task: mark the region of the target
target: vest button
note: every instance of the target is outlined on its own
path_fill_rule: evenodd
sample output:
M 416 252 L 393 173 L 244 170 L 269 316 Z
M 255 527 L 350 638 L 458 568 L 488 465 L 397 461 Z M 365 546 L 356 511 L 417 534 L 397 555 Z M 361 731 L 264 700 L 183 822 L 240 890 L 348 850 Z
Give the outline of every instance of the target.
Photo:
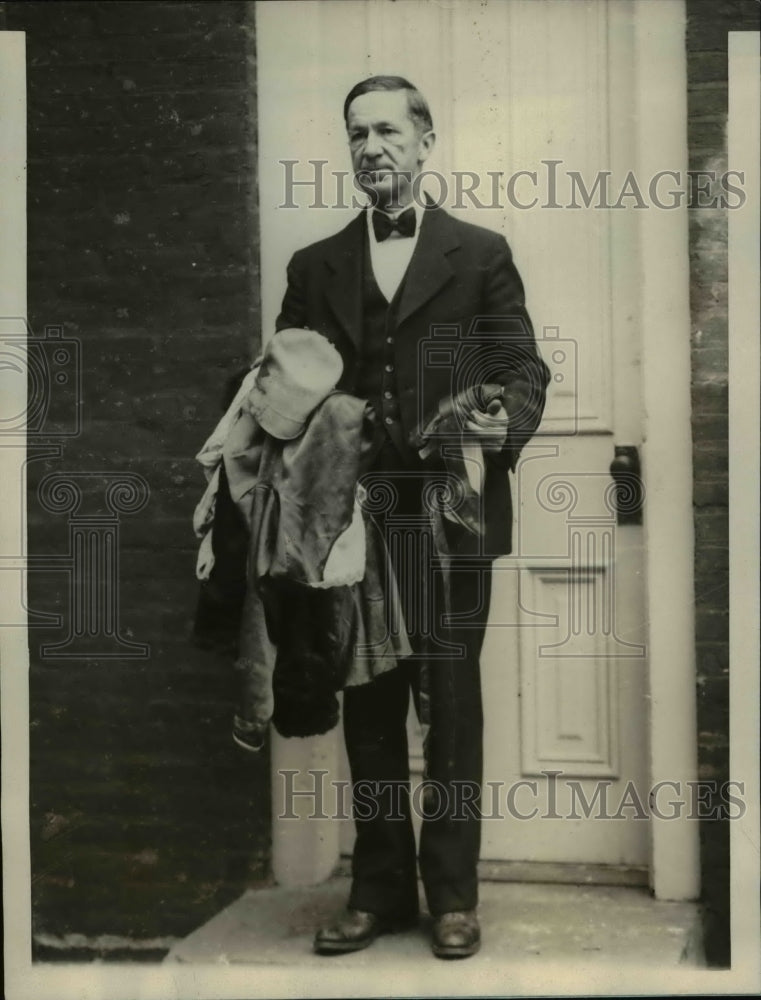
M 385 371 L 388 373 L 392 373 L 394 370 L 394 368 L 392 364 L 387 364 L 385 367 Z
M 385 418 L 385 422 L 388 426 L 389 425 L 393 424 L 393 418 L 388 416 L 386 417 Z
M 386 343 L 391 344 L 393 344 L 394 340 L 395 339 L 391 336 L 388 336 L 386 339 Z
M 384 398 L 387 399 L 392 399 L 393 395 L 392 391 L 387 390 L 385 391 L 384 392 Z

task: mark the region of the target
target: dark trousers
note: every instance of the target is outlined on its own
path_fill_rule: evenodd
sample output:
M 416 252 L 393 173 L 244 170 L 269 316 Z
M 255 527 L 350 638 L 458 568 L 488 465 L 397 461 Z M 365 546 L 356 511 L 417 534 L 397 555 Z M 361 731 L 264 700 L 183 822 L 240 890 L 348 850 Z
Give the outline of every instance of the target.
M 444 576 L 431 558 L 424 520 L 420 519 L 422 491 L 431 478 L 420 475 L 397 475 L 387 470 L 388 455 L 374 466 L 373 475 L 386 476 L 396 502 L 376 520 L 387 536 L 415 655 L 368 684 L 344 689 L 344 733 L 354 789 L 355 841 L 349 906 L 387 916 L 413 915 L 418 911 L 416 848 L 410 809 L 415 808 L 423 817 L 418 863 L 431 915 L 476 907 L 478 898 L 477 867 L 480 845 L 480 789 L 482 778 L 482 712 L 479 662 L 490 598 L 491 562 L 485 559 L 454 562 L 449 573 L 448 615 L 468 621 L 445 621 Z M 411 799 L 406 721 L 411 691 L 419 711 L 422 676 L 429 698 L 430 727 L 426 741 L 425 791 Z

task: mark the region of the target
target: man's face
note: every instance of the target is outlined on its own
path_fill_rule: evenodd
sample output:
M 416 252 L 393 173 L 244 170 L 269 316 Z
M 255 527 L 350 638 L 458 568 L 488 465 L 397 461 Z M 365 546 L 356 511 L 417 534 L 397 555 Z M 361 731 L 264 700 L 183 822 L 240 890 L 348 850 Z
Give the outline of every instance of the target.
M 409 116 L 406 92 L 402 91 L 373 91 L 355 98 L 348 109 L 347 128 L 352 163 L 359 187 L 369 195 L 374 205 L 391 208 L 409 202 L 411 182 L 420 171 L 435 142 L 434 132 L 421 133 Z

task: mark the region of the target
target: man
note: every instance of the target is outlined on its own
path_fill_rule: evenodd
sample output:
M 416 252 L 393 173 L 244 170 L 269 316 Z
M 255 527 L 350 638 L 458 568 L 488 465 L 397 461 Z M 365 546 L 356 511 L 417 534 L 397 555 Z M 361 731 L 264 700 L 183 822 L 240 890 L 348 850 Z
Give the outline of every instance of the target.
M 406 722 L 411 688 L 419 708 L 421 685 L 427 688 L 431 727 L 426 742 L 427 778 L 439 788 L 449 805 L 435 804 L 424 813 L 419 855 L 420 871 L 433 924 L 433 951 L 440 957 L 466 957 L 479 949 L 477 866 L 480 843 L 478 806 L 482 767 L 482 720 L 479 659 L 488 609 L 492 557 L 510 552 L 511 507 L 508 473 L 541 417 L 549 374 L 540 357 L 525 307 L 522 283 L 503 237 L 458 220 L 421 198 L 419 176 L 436 140 L 426 99 L 405 79 L 384 75 L 357 83 L 345 100 L 344 115 L 355 178 L 371 204 L 340 233 L 297 252 L 292 259 L 278 329 L 305 326 L 323 333 L 340 351 L 345 367 L 339 387 L 371 401 L 378 419 L 378 438 L 365 484 L 386 483 L 394 500 L 377 521 L 389 533 L 404 522 L 412 544 L 390 546 L 415 656 L 368 683 L 344 691 L 344 732 L 355 792 L 356 839 L 351 892 L 347 910 L 336 923 L 317 932 L 314 948 L 325 955 L 367 947 L 379 934 L 408 926 L 417 919 L 418 903 L 415 840 L 410 815 Z M 465 389 L 472 394 L 459 429 L 461 442 L 479 445 L 487 468 L 479 495 L 484 524 L 475 547 L 451 519 L 444 525 L 449 563 L 446 575 L 418 542 L 431 528 L 426 488 L 447 466 L 422 459 L 416 428 Z M 444 327 L 456 341 L 442 363 L 425 363 L 425 349 Z M 488 408 L 476 405 L 478 386 L 497 384 L 500 404 Z

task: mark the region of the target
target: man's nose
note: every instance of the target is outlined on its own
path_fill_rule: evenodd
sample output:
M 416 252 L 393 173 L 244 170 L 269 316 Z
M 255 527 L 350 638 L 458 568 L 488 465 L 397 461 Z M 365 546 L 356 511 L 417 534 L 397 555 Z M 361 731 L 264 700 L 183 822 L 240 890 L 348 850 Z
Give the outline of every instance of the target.
M 381 155 L 383 151 L 381 138 L 379 134 L 371 130 L 368 134 L 365 142 L 364 153 L 365 157 L 370 158 L 375 158 Z

